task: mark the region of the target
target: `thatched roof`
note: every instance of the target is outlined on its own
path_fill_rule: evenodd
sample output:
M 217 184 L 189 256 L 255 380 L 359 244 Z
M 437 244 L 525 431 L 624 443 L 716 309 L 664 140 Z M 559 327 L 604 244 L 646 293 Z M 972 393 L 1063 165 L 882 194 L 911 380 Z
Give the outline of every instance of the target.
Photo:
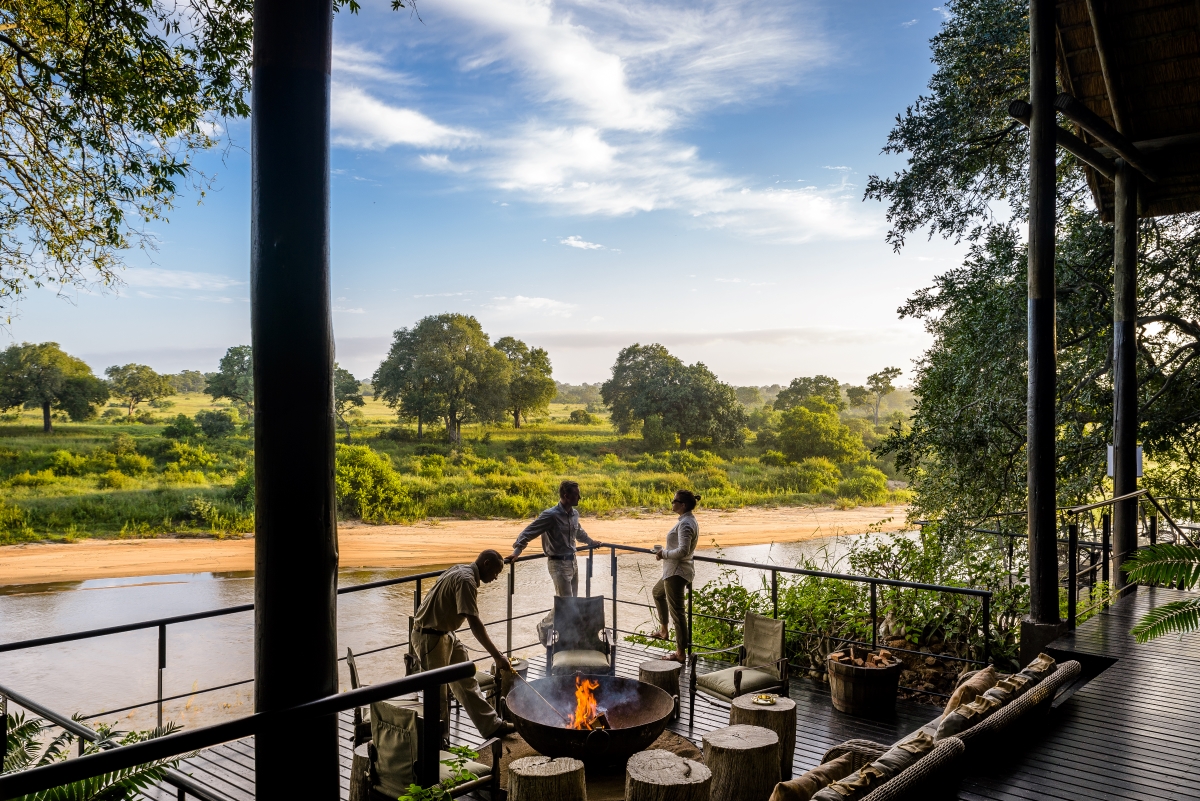
M 1158 182 L 1145 181 L 1140 191 L 1140 212 L 1144 217 L 1200 210 L 1200 2 L 1196 0 L 1059 0 L 1057 6 L 1058 68 L 1061 90 L 1074 96 L 1138 146 L 1159 174 Z M 1104 218 L 1111 219 L 1114 188 L 1112 182 L 1088 168 L 1089 183 Z M 1076 132 L 1105 156 L 1114 155 L 1093 136 L 1077 128 Z M 1193 141 L 1154 141 L 1185 136 Z

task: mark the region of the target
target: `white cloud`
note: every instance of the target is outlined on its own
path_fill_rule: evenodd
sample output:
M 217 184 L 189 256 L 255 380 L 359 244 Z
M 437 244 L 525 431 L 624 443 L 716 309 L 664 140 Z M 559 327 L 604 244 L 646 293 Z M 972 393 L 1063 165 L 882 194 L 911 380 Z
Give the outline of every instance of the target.
M 134 287 L 150 287 L 197 290 L 218 290 L 240 285 L 246 283 L 221 274 L 166 269 L 154 267 L 136 267 L 126 270 L 121 279 L 127 284 Z
M 605 249 L 603 245 L 583 240 L 579 235 L 572 235 L 559 240 L 560 244 L 574 248 L 586 250 Z
M 361 314 L 365 314 L 366 313 L 364 309 L 360 307 L 356 308 L 349 308 L 334 306 L 331 310 L 336 313 Z
M 528 297 L 519 295 L 512 297 L 493 297 L 491 303 L 483 304 L 483 308 L 503 314 L 524 315 L 530 313 L 566 318 L 571 317 L 576 305 L 548 298 L 538 297 Z
M 916 24 L 918 21 L 917 19 L 913 19 L 908 21 L 901 23 L 901 27 L 910 27 Z
M 429 147 L 453 147 L 476 136 L 473 132 L 441 125 L 418 111 L 408 108 L 392 106 L 370 95 L 360 87 L 335 82 L 332 87 L 331 122 L 334 144 L 367 149 L 379 149 L 397 145 L 409 145 Z

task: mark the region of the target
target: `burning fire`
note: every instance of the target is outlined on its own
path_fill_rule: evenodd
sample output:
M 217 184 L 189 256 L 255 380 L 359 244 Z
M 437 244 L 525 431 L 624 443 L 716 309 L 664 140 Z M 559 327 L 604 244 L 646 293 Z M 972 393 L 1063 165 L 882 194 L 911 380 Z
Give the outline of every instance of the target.
M 588 730 L 609 728 L 604 709 L 598 706 L 594 692 L 600 685 L 599 681 L 592 680 L 581 675 L 576 675 L 575 679 L 576 687 L 576 708 L 570 728 L 578 730 Z

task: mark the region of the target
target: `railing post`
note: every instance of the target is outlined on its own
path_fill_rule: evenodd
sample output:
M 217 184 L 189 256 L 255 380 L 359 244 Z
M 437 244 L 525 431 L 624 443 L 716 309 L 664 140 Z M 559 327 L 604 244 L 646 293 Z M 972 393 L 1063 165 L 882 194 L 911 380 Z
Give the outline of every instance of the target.
M 1101 547 L 1102 551 L 1101 555 L 1102 561 L 1102 580 L 1107 584 L 1110 580 L 1110 570 L 1111 532 L 1111 517 L 1107 514 L 1102 514 L 1102 532 Z
M 415 617 L 420 606 L 422 598 L 422 579 L 417 578 L 414 594 L 413 609 L 414 618 Z
M 1158 516 L 1155 514 L 1149 516 L 1148 523 L 1148 528 L 1149 544 L 1153 546 L 1157 544 L 1158 520 Z
M 514 559 L 510 565 L 508 580 L 507 605 L 506 638 L 506 656 L 511 659 L 512 655 L 513 621 L 513 599 L 515 591 L 515 569 L 518 562 Z
M 990 662 L 990 606 L 991 596 L 990 593 L 983 596 L 982 601 L 983 629 L 984 650 L 983 651 L 983 660 L 985 664 Z
M 877 647 L 877 633 L 878 629 L 877 620 L 877 584 L 874 582 L 870 582 L 870 610 L 872 626 L 871 641 L 872 650 Z
M 426 689 L 423 694 L 423 748 L 420 755 L 420 768 L 419 783 L 426 787 L 437 785 L 439 780 L 440 751 L 442 740 L 442 726 L 440 721 L 442 684 Z
M 157 722 L 160 729 L 163 725 L 163 678 L 166 665 L 166 625 L 163 624 L 158 627 L 158 659 L 157 682 Z
M 1077 523 L 1071 523 L 1068 528 L 1068 607 L 1067 616 L 1069 628 L 1073 630 L 1076 625 L 1077 598 L 1078 542 L 1079 527 Z
M 778 594 L 778 574 L 777 570 L 773 569 L 771 571 L 771 594 L 772 600 L 773 618 L 778 619 L 779 615 Z
M 687 597 L 687 615 L 688 635 L 687 639 L 688 643 L 687 652 L 690 655 L 692 651 L 692 642 L 694 638 L 693 612 L 692 599 L 692 585 L 689 583 L 687 587 L 688 592 Z
M 7 755 L 7 708 L 8 698 L 2 693 L 0 693 L 0 768 L 1 770 Z
M 612 582 L 612 624 L 614 643 L 613 645 L 615 654 L 615 644 L 618 637 L 618 628 L 617 618 L 618 614 L 617 603 L 618 584 L 617 563 L 617 556 L 616 547 L 610 548 L 610 567 Z
M 585 587 L 585 593 L 586 597 L 591 597 L 591 583 L 593 575 L 594 559 L 594 546 L 588 546 L 588 555 L 586 564 Z

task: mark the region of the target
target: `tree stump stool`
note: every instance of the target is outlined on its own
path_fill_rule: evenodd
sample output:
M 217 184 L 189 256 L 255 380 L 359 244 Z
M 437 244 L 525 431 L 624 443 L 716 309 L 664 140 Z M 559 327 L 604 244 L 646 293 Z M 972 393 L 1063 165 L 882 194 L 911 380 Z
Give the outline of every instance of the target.
M 705 765 L 713 772 L 710 794 L 711 801 L 767 801 L 781 777 L 779 767 L 779 736 L 773 731 L 763 727 L 739 724 L 711 731 L 703 737 L 703 752 Z
M 625 801 L 709 801 L 712 772 L 701 763 L 681 757 L 668 751 L 655 749 L 636 753 L 628 760 L 625 789 Z
M 675 699 L 675 706 L 672 719 L 678 719 L 680 707 L 680 680 L 683 664 L 671 660 L 657 659 L 639 663 L 639 681 L 656 686 L 662 689 Z
M 369 743 L 363 743 L 353 749 L 350 777 L 349 801 L 369 801 L 370 795 L 370 772 Z
M 509 763 L 508 792 L 510 801 L 586 801 L 586 790 L 584 766 L 582 761 L 570 758 L 553 758 L 542 756 L 520 758 Z
M 755 694 L 745 694 L 734 699 L 730 708 L 729 723 L 758 726 L 772 730 L 778 735 L 780 745 L 779 750 L 781 778 L 785 781 L 792 778 L 792 768 L 795 746 L 797 719 L 796 703 L 792 699 L 782 696 L 776 698 L 774 705 L 763 705 L 754 703 Z

